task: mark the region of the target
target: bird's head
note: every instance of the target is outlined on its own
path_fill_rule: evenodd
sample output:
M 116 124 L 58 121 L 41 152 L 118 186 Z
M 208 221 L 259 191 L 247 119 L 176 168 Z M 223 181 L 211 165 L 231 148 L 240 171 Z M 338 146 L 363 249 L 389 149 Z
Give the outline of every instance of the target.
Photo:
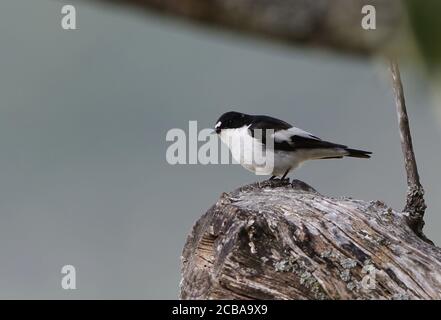
M 240 128 L 248 124 L 250 120 L 249 121 L 250 116 L 246 114 L 240 113 L 241 112 L 229 111 L 231 112 L 224 113 L 217 121 L 214 128 L 217 134 L 218 134 L 224 129 L 231 129 Z

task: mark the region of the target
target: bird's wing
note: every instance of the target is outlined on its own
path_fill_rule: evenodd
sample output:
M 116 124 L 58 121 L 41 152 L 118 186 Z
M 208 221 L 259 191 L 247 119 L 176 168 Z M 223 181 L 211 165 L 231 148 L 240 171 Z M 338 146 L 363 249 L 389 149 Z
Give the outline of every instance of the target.
M 270 134 L 272 138 L 275 132 L 285 130 L 292 128 L 292 125 L 284 121 L 274 118 L 267 116 L 254 116 L 253 122 L 248 126 L 249 134 L 254 138 L 258 140 L 264 144 L 266 144 L 267 130 L 271 130 Z
M 340 148 L 347 148 L 347 146 L 326 141 L 325 141 L 314 135 L 299 128 L 292 127 L 288 129 L 276 131 L 274 134 L 274 149 L 276 150 L 293 151 L 297 149 L 317 149 Z
M 253 122 L 249 128 L 250 130 L 261 129 L 263 130 L 268 129 L 273 129 L 274 131 L 285 130 L 291 128 L 293 126 L 286 122 L 272 117 L 266 116 L 254 116 Z
M 283 130 L 279 130 L 275 132 L 274 137 L 276 141 L 283 142 L 283 141 L 292 142 L 293 137 L 294 138 L 302 138 L 320 141 L 322 141 L 320 138 L 308 132 L 298 128 L 294 127 L 290 127 L 290 128 Z
M 293 151 L 300 149 L 311 149 L 334 148 L 346 148 L 346 146 L 325 141 L 314 135 L 301 129 L 295 127 L 281 120 L 275 118 L 264 116 L 257 116 L 253 122 L 249 127 L 250 135 L 259 140 L 264 144 L 266 144 L 266 130 L 270 129 L 273 130 L 272 135 L 274 139 L 274 150 Z M 257 133 L 259 129 L 261 131 Z

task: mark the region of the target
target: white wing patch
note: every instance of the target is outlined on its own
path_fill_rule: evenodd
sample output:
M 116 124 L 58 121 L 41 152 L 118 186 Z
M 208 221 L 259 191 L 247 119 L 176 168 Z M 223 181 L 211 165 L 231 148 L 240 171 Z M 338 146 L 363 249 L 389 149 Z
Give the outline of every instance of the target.
M 222 123 L 220 120 L 215 126 L 214 128 L 216 129 L 220 127 Z
M 308 138 L 310 139 L 321 140 L 312 134 L 301 129 L 294 127 L 292 127 L 286 130 L 280 130 L 274 133 L 274 140 L 277 142 L 287 142 L 291 144 L 292 142 L 291 138 L 294 136 L 298 136 Z

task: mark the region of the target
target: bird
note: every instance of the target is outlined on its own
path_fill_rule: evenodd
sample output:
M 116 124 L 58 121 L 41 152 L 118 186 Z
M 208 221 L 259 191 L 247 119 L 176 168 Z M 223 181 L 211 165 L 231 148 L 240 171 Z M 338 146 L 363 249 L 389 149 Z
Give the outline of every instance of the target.
M 264 115 L 252 115 L 234 111 L 229 111 L 220 116 L 214 127 L 214 131 L 231 152 L 233 159 L 239 163 L 246 169 L 259 175 L 271 175 L 270 181 L 280 176 L 281 181 L 285 179 L 289 172 L 297 168 L 305 161 L 320 159 L 339 159 L 344 157 L 369 158 L 373 152 L 349 148 L 345 145 L 326 141 L 308 132 L 293 126 L 287 122 L 276 118 Z M 260 154 L 262 159 L 256 162 L 254 158 L 256 154 Z

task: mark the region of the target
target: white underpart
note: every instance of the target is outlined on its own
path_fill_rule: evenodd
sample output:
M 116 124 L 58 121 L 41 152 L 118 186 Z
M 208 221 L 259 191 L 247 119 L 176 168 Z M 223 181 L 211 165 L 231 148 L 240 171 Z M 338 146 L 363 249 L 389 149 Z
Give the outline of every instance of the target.
M 266 163 L 272 160 L 271 156 L 268 152 L 264 153 L 264 145 L 258 140 L 253 138 L 249 133 L 248 126 L 234 129 L 222 129 L 219 135 L 223 143 L 227 145 L 231 152 L 233 158 L 236 162 L 241 164 L 245 168 L 257 174 L 262 174 L 269 175 L 273 170 L 273 165 L 267 166 Z
M 276 151 L 266 148 L 259 140 L 252 137 L 249 133 L 248 126 L 235 129 L 223 129 L 219 135 L 223 143 L 227 145 L 231 152 L 233 159 L 248 170 L 260 175 L 272 175 L 281 176 L 288 170 L 292 170 L 298 168 L 304 161 L 325 158 L 323 157 L 343 156 L 347 154 L 345 150 L 340 148 L 332 149 L 299 149 L 295 151 Z M 274 135 L 275 141 L 286 141 L 292 143 L 290 138 L 294 135 L 303 136 L 310 138 L 315 138 L 312 134 L 294 127 L 287 130 L 277 131 Z

